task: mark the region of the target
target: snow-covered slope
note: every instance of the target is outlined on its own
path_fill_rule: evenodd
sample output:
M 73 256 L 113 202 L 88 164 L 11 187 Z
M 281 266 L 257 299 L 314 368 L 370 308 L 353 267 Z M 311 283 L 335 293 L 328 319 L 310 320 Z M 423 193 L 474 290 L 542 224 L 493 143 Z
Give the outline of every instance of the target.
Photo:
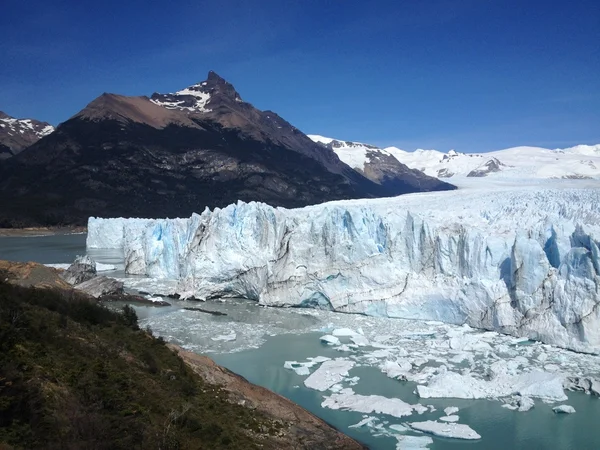
M 362 143 L 338 140 L 317 135 L 307 135 L 310 139 L 325 146 L 329 149 L 333 150 L 342 161 L 365 177 L 383 186 L 395 186 L 400 188 L 400 192 L 409 192 L 417 190 L 424 191 L 454 189 L 454 187 L 439 180 L 435 177 L 431 177 L 418 170 L 412 169 L 402 163 L 389 152 L 372 145 Z
M 88 247 L 123 247 L 128 273 L 180 279 L 180 293 L 203 298 L 226 296 L 244 297 L 268 305 L 314 307 L 379 316 L 399 317 L 460 323 L 537 339 L 576 350 L 600 352 L 600 194 L 594 180 L 554 180 L 545 184 L 559 189 L 545 187 L 476 189 L 406 195 L 391 199 L 339 201 L 289 211 L 259 203 L 240 203 L 194 215 L 189 219 L 159 220 L 89 219 Z
M 54 127 L 47 123 L 31 119 L 18 119 L 10 116 L 0 111 L 0 159 L 9 157 L 18 153 L 25 148 L 54 131 Z
M 447 153 L 431 150 L 417 150 L 413 152 L 408 152 L 392 147 L 384 149 L 408 166 L 422 171 L 431 176 L 446 178 L 454 178 L 470 176 L 487 176 L 503 178 L 600 178 L 600 145 L 591 146 L 581 145 L 570 148 L 553 150 L 536 147 L 516 147 L 487 153 L 475 154 L 460 153 L 453 150 Z M 494 171 L 486 170 L 492 161 L 501 163 Z
M 319 135 L 306 135 L 312 140 L 323 144 L 332 148 L 342 161 L 354 169 L 358 169 L 363 172 L 366 164 L 373 158 L 380 154 L 391 156 L 390 153 L 375 146 L 362 143 L 347 141 L 324 137 Z

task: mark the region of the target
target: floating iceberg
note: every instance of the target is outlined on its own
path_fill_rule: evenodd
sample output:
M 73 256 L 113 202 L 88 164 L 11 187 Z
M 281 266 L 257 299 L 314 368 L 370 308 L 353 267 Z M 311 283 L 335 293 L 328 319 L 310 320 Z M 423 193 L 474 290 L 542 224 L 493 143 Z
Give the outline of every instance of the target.
M 467 425 L 454 423 L 442 423 L 435 421 L 425 421 L 423 422 L 419 422 L 407 423 L 411 428 L 438 436 L 442 437 L 472 440 L 480 439 L 482 437 Z
M 257 203 L 239 203 L 194 215 L 188 219 L 90 219 L 88 225 L 88 248 L 123 248 L 126 273 L 179 280 L 178 292 L 198 298 L 243 297 L 270 306 L 300 306 L 379 316 L 442 321 L 482 328 L 534 339 L 585 352 L 600 353 L 600 189 L 520 189 L 499 187 L 495 190 L 478 189 L 408 195 L 390 199 L 340 201 L 290 210 Z M 479 343 L 456 340 L 451 346 L 468 350 Z

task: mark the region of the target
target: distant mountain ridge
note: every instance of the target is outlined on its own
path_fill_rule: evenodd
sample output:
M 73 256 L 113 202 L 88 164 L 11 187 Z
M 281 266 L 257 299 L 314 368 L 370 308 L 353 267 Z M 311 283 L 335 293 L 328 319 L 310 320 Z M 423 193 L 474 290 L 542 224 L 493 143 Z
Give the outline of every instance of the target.
M 394 147 L 385 148 L 400 161 L 410 167 L 420 170 L 429 175 L 451 180 L 455 178 L 462 177 L 523 178 L 533 179 L 540 178 L 568 178 L 572 179 L 583 178 L 600 179 L 600 144 L 598 145 L 580 145 L 573 147 L 553 150 L 544 148 L 522 146 L 484 153 L 461 153 L 454 150 L 445 153 L 434 150 L 417 150 L 413 152 L 404 151 Z
M 426 150 L 420 149 L 410 152 L 395 147 L 379 148 L 372 145 L 335 139 L 318 135 L 308 135 L 316 142 L 320 142 L 333 149 L 340 158 L 350 166 L 363 171 L 372 164 L 372 156 L 392 157 L 400 163 L 427 175 L 449 181 L 462 177 L 525 178 L 537 178 L 600 179 L 600 145 L 580 145 L 568 148 L 551 150 L 546 148 L 522 146 L 484 153 L 462 153 L 452 150 L 446 153 L 435 150 Z
M 454 187 L 434 177 L 429 176 L 418 170 L 412 169 L 402 163 L 388 151 L 369 144 L 347 141 L 343 141 L 318 135 L 307 135 L 310 139 L 321 144 L 334 151 L 341 160 L 354 169 L 372 181 L 383 186 L 404 186 L 410 189 L 430 191 L 436 190 L 453 189 Z
M 6 159 L 15 155 L 21 151 L 54 131 L 54 127 L 47 123 L 32 119 L 18 119 L 0 111 L 0 159 Z
M 215 73 L 210 71 L 207 80 L 170 94 L 155 93 L 150 97 L 129 97 L 105 92 L 51 133 L 0 166 L 0 226 L 86 224 L 88 216 L 161 217 L 186 217 L 207 207 L 222 207 L 238 201 L 261 201 L 276 206 L 294 207 L 340 199 L 394 196 L 404 193 L 454 188 L 444 183 L 427 184 L 375 182 L 342 162 L 334 151 L 310 139 L 299 130 L 271 111 L 260 111 L 242 99 L 233 86 Z

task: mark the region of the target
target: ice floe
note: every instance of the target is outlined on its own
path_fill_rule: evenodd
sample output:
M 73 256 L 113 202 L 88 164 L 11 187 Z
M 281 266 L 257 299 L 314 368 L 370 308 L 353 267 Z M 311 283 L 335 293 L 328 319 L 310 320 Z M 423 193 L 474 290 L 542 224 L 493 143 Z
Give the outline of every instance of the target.
M 348 371 L 356 364 L 354 362 L 349 360 L 340 358 L 332 360 L 324 361 L 319 368 L 308 377 L 304 382 L 306 387 L 320 391 L 324 391 L 343 380 L 348 375 Z
M 374 413 L 385 414 L 396 417 L 402 417 L 411 415 L 415 409 L 416 405 L 411 405 L 396 398 L 387 398 L 382 396 L 374 395 L 367 396 L 355 394 L 351 388 L 346 388 L 325 398 L 321 405 L 325 408 L 355 411 L 367 414 Z
M 442 423 L 435 421 L 425 421 L 423 422 L 415 422 L 407 423 L 410 427 L 416 430 L 432 434 L 436 436 L 459 439 L 472 440 L 480 439 L 482 437 L 467 425 L 454 423 Z
M 572 406 L 568 405 L 560 405 L 552 408 L 555 413 L 571 414 L 576 412 L 574 408 Z

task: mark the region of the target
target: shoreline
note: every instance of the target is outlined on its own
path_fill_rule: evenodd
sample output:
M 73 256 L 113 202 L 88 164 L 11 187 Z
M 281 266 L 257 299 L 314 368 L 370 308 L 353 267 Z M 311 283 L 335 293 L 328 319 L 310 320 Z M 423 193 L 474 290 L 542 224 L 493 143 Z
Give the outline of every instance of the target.
M 73 226 L 71 227 L 37 227 L 15 228 L 0 228 L 0 237 L 34 237 L 58 235 L 82 234 L 87 232 L 87 227 L 83 226 Z

